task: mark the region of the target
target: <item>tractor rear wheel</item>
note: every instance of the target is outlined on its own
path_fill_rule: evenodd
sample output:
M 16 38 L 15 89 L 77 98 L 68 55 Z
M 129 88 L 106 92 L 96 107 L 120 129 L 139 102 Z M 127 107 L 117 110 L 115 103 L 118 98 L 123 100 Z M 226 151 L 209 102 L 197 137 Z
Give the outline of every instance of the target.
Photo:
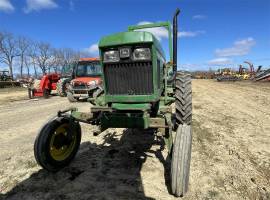
M 60 97 L 64 97 L 67 96 L 67 93 L 69 81 L 68 79 L 62 80 L 60 79 L 57 83 L 57 92 Z
M 192 139 L 192 135 L 191 126 L 184 124 L 183 125 L 179 125 L 177 130 L 176 133 L 173 148 L 172 158 L 171 169 L 171 193 L 178 197 L 182 196 L 186 193 L 188 189 L 189 177 L 190 167 L 191 153 Z
M 35 140 L 34 148 L 34 152 L 35 158 L 39 165 L 45 169 L 53 172 L 57 171 L 68 165 L 73 159 L 78 151 L 81 139 L 81 128 L 78 122 L 72 122 L 72 127 L 70 127 L 70 120 L 66 118 L 61 117 L 57 117 L 49 122 L 43 126 Z M 72 133 L 68 132 L 72 130 Z
M 77 102 L 78 100 L 78 98 L 74 97 L 72 93 L 71 92 L 67 92 L 67 97 L 69 101 L 69 102 L 73 103 L 71 102 Z
M 184 123 L 188 125 L 190 125 L 192 120 L 192 92 L 191 81 L 191 77 L 189 74 L 181 73 L 183 72 L 178 72 L 176 76 L 175 89 L 175 95 L 176 99 L 175 104 L 175 111 L 176 122 L 175 131 L 179 125 Z

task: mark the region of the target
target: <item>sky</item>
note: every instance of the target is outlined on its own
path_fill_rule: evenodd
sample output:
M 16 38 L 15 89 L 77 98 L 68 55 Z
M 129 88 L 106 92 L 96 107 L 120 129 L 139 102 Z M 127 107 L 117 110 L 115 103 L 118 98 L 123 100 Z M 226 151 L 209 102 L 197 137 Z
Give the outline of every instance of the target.
M 266 68 L 270 67 L 270 0 L 151 0 L 0 0 L 0 31 L 6 31 L 25 36 L 38 41 L 43 41 L 51 43 L 55 47 L 66 47 L 89 52 L 92 56 L 97 55 L 97 45 L 100 38 L 104 36 L 119 32 L 125 31 L 129 25 L 142 24 L 152 22 L 171 21 L 176 8 L 180 8 L 181 12 L 179 16 L 178 51 L 178 69 L 191 70 L 200 70 L 216 69 L 222 66 L 227 66 L 235 68 L 240 64 L 247 60 L 253 62 L 255 66 L 263 65 Z M 165 29 L 161 28 L 151 30 L 161 42 L 164 48 L 165 52 L 168 52 L 168 35 Z

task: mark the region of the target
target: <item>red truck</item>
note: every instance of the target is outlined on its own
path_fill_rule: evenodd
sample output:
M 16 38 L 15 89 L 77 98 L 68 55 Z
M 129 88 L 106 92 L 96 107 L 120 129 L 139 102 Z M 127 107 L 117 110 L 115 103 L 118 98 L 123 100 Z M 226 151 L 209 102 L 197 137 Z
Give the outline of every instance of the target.
M 78 62 L 73 71 L 72 79 L 69 85 L 67 92 L 67 97 L 70 102 L 74 102 L 79 100 L 80 99 L 85 99 L 95 97 L 95 93 L 102 89 L 101 88 L 102 81 L 101 76 L 101 67 L 100 62 L 98 58 L 81 58 Z

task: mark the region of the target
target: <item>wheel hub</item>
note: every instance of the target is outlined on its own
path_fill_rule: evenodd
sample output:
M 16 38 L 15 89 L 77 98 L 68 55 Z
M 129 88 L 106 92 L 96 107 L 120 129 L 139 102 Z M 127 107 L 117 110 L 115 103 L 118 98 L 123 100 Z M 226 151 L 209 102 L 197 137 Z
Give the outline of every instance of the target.
M 74 134 L 70 139 L 67 137 L 68 125 L 70 124 L 63 124 L 57 128 L 51 138 L 50 145 L 50 154 L 52 158 L 58 161 L 62 161 L 64 160 L 72 153 L 76 143 L 76 137 Z

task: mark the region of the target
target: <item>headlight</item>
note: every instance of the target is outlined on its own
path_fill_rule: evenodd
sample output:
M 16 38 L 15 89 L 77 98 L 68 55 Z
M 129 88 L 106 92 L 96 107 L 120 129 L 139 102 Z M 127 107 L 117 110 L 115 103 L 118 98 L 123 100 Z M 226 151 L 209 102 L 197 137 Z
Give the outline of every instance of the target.
M 119 62 L 120 58 L 119 57 L 119 52 L 116 50 L 110 50 L 112 51 L 108 51 L 104 52 L 103 57 L 103 62 Z
M 89 86 L 93 86 L 97 84 L 95 80 L 91 81 L 86 84 Z
M 120 51 L 120 58 L 128 58 L 130 55 L 130 48 L 121 48 Z
M 138 48 L 134 50 L 133 55 L 133 60 L 151 60 L 151 52 L 149 48 Z

